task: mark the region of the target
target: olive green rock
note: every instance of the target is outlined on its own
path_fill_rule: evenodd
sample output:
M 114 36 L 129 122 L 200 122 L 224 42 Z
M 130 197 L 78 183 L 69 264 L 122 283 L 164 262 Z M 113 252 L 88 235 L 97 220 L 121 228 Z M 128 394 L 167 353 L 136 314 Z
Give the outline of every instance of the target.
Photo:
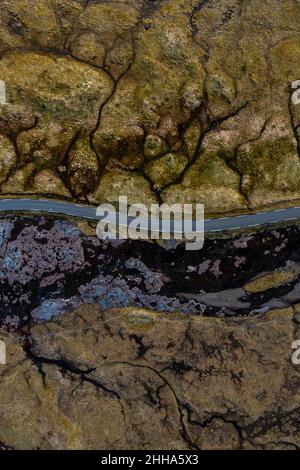
M 74 199 L 92 198 L 96 204 L 106 193 L 108 201 L 112 199 L 108 191 L 101 192 L 111 174 L 115 198 L 142 185 L 149 189 L 149 201 L 158 200 L 177 202 L 205 202 L 207 213 L 216 214 L 258 209 L 275 204 L 294 204 L 300 197 L 299 135 L 300 107 L 292 96 L 297 92 L 294 82 L 300 79 L 300 40 L 299 31 L 300 9 L 298 2 L 287 0 L 278 2 L 253 0 L 246 4 L 236 0 L 217 0 L 206 2 L 195 0 L 164 0 L 160 2 L 130 0 L 85 2 L 81 0 L 5 0 L 1 3 L 0 22 L 0 79 L 6 84 L 7 104 L 0 104 L 0 134 L 18 144 L 15 149 L 18 161 L 10 165 L 0 158 L 0 176 L 1 192 L 14 192 L 14 181 L 29 163 L 34 164 L 34 173 L 48 171 L 54 172 Z M 74 158 L 74 143 L 80 135 L 85 135 L 84 142 Z M 121 169 L 118 187 L 112 167 Z
M 151 180 L 153 182 L 156 189 L 160 190 L 169 183 L 174 183 L 181 174 L 187 165 L 188 161 L 187 157 L 183 155 L 170 153 L 154 161 L 151 161 L 145 165 L 144 170 L 146 174 Z
M 9 139 L 5 137 L 0 135 L 0 162 L 1 170 L 0 179 L 0 183 L 3 183 L 9 175 L 17 161 L 17 158 L 16 153 L 14 147 L 12 143 Z

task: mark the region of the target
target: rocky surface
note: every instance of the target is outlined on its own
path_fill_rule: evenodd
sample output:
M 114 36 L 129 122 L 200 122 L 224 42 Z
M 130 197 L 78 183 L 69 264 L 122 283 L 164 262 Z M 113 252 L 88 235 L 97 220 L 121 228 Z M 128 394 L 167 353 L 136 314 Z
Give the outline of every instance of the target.
M 292 362 L 292 343 L 300 338 L 300 280 L 299 227 L 278 227 L 271 230 L 206 240 L 203 251 L 190 253 L 181 246 L 132 241 L 103 243 L 95 237 L 95 227 L 82 222 L 11 215 L 0 219 L 0 339 L 7 347 L 7 365 L 0 365 L 0 449 L 300 449 L 299 420 L 299 367 Z M 205 203 L 206 215 L 256 210 L 264 206 L 295 204 L 300 198 L 300 106 L 292 98 L 294 81 L 300 80 L 300 0 L 247 0 L 2 0 L 0 11 L 0 196 L 50 197 L 96 204 L 106 201 L 117 202 L 119 195 L 127 195 L 129 203 L 186 202 Z
M 300 38 L 299 34 L 300 2 L 296 0 L 267 1 L 217 0 L 122 0 L 117 1 L 79 0 L 2 0 L 0 17 L 0 79 L 6 83 L 7 105 L 0 105 L 0 194 L 30 194 L 82 200 L 95 204 L 105 200 L 115 202 L 120 194 L 128 195 L 130 202 L 203 202 L 211 214 L 255 209 L 270 204 L 295 201 L 300 198 L 299 127 L 300 107 L 291 103 L 292 83 L 300 78 Z
M 291 362 L 291 345 L 300 332 L 293 308 L 271 311 L 262 319 L 245 318 L 227 319 L 205 318 L 191 315 L 188 319 L 182 314 L 161 314 L 142 309 L 115 309 L 104 312 L 96 304 L 89 306 L 85 305 L 71 314 L 58 317 L 54 321 L 38 324 L 32 327 L 26 338 L 2 332 L 0 338 L 7 343 L 7 365 L 0 368 L 0 440 L 3 448 L 33 449 L 267 449 L 300 449 L 299 423 L 300 398 L 299 393 L 300 369 Z
M 147 308 L 160 312 L 179 312 L 203 316 L 224 317 L 239 315 L 261 316 L 273 308 L 286 308 L 300 301 L 300 256 L 298 247 L 299 227 L 281 228 L 250 235 L 239 235 L 226 239 L 206 239 L 204 249 L 198 252 L 188 252 L 183 245 L 167 249 L 155 243 L 135 241 L 102 242 L 94 235 L 95 227 L 85 227 L 91 234 L 86 234 L 76 225 L 68 221 L 41 217 L 29 217 L 7 216 L 0 220 L 0 324 L 14 331 L 33 320 L 49 320 L 60 313 L 69 311 L 85 303 L 97 302 L 103 309 L 132 306 L 140 308 Z
M 186 252 L 183 245 L 169 250 L 148 242 L 133 241 L 104 243 L 92 235 L 94 228 L 80 224 L 85 233 L 69 221 L 48 218 L 7 216 L 0 221 L 0 281 L 1 311 L 0 341 L 4 341 L 7 353 L 7 365 L 0 365 L 0 449 L 296 449 L 300 449 L 299 420 L 299 367 L 292 362 L 293 342 L 300 339 L 299 228 L 278 228 L 271 231 L 206 241 L 204 249 L 197 253 Z

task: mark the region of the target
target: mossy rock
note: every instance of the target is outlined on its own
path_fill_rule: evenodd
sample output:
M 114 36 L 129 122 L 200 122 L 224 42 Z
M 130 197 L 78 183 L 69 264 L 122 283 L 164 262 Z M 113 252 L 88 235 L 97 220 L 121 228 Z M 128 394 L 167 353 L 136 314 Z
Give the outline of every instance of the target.
M 231 210 L 244 210 L 247 206 L 246 201 L 240 192 L 240 178 L 238 174 L 226 165 L 224 161 L 215 155 L 206 154 L 198 158 L 185 173 L 181 182 L 175 185 L 172 185 L 162 192 L 163 201 L 170 204 L 177 203 L 201 203 L 205 205 L 205 211 L 210 214 L 227 212 Z
M 259 293 L 264 292 L 270 289 L 274 289 L 284 285 L 290 284 L 297 278 L 298 274 L 292 271 L 284 270 L 279 270 L 272 273 L 268 273 L 258 278 L 251 281 L 244 286 L 245 291 L 251 294 L 255 294 Z
M 183 155 L 170 153 L 158 159 L 149 162 L 145 164 L 144 169 L 145 174 L 148 176 L 153 183 L 156 190 L 160 190 L 168 184 L 174 183 L 183 172 L 188 163 L 188 159 Z
M 100 170 L 98 158 L 93 149 L 91 148 L 88 136 L 83 135 L 76 140 L 69 153 L 68 158 L 67 167 L 69 182 L 71 188 L 78 198 L 94 192 L 97 184 Z
M 17 156 L 13 144 L 7 137 L 0 135 L 0 166 L 1 170 L 0 177 L 0 184 L 2 184 L 6 179 L 14 168 L 17 162 Z
M 207 211 L 214 213 L 232 212 L 297 200 L 300 196 L 299 180 L 300 107 L 291 102 L 292 83 L 300 79 L 299 7 L 290 0 L 260 2 L 255 0 L 241 7 L 240 3 L 232 0 L 205 2 L 199 6 L 196 1 L 185 0 L 156 2 L 133 0 L 114 2 L 84 2 L 80 0 L 2 0 L 0 16 L 0 79 L 6 84 L 7 104 L 0 107 L 0 133 L 17 143 L 18 171 L 33 163 L 36 174 L 47 169 L 55 173 L 59 165 L 61 178 L 69 184 L 75 197 L 94 193 L 101 173 L 110 174 L 113 166 L 132 172 L 129 185 L 140 184 L 143 170 L 158 191 L 171 184 L 162 195 L 166 200 L 205 202 Z M 83 132 L 87 137 L 84 151 L 78 151 L 67 175 L 66 163 L 74 138 Z M 127 178 L 120 177 L 119 193 L 127 190 Z M 6 181 L 7 166 L 0 167 L 0 181 Z M 180 162 L 173 159 L 163 158 L 168 154 L 181 156 Z M 186 158 L 189 169 L 184 174 Z M 156 158 L 163 163 L 159 169 Z
M 296 141 L 290 136 L 285 136 L 271 141 L 262 141 L 240 148 L 237 159 L 237 165 L 244 177 L 243 189 L 253 207 L 261 207 L 265 204 L 270 204 L 277 201 L 298 199 L 300 196 L 300 164 Z
M 167 146 L 165 142 L 160 136 L 156 135 L 151 135 L 151 134 L 146 137 L 144 144 L 144 154 L 147 159 L 158 157 L 164 154 L 167 150 Z
M 9 55 L 0 60 L 0 75 L 6 84 L 8 100 L 13 105 L 25 105 L 49 119 L 64 123 L 71 122 L 78 125 L 84 123 L 85 127 L 96 125 L 99 105 L 103 101 L 108 97 L 112 86 L 111 81 L 105 72 L 95 70 L 72 59 L 29 52 Z
M 95 204 L 106 202 L 118 204 L 120 196 L 127 196 L 128 200 L 128 204 L 135 204 L 139 203 L 144 204 L 149 208 L 151 204 L 155 204 L 158 202 L 155 194 L 152 190 L 147 180 L 141 175 L 126 171 L 119 168 L 112 168 L 106 170 L 101 177 L 99 185 L 95 192 L 88 199 Z

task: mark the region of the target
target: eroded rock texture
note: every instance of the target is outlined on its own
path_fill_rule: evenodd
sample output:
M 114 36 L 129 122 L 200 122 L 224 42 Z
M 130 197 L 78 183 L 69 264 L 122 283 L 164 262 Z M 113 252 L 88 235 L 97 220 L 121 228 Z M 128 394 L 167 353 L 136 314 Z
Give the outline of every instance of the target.
M 299 132 L 300 107 L 291 102 L 292 83 L 300 78 L 300 2 L 296 0 L 267 1 L 215 0 L 122 0 L 117 1 L 51 0 L 2 0 L 0 17 L 0 79 L 6 83 L 8 104 L 0 106 L 0 174 L 1 194 L 34 194 L 79 199 L 95 203 L 105 200 L 115 202 L 120 194 L 127 194 L 130 202 L 205 202 L 207 212 L 216 213 L 254 209 L 265 205 L 298 199 L 300 194 Z
M 217 317 L 244 316 L 261 316 L 275 308 L 286 308 L 300 303 L 300 276 L 299 227 L 283 228 L 250 235 L 237 235 L 229 239 L 206 240 L 203 251 L 187 252 L 183 244 L 169 250 L 153 243 L 137 241 L 104 242 L 92 235 L 96 228 L 88 227 L 92 234 L 86 235 L 75 225 L 68 221 L 37 217 L 33 218 L 27 217 L 8 216 L 0 220 L 0 325 L 14 331 L 34 320 L 49 320 L 63 312 L 68 312 L 86 302 L 91 303 L 95 301 L 104 309 L 130 306 L 140 308 L 147 308 L 160 312 L 180 312 L 185 315 L 192 314 Z
M 6 341 L 8 354 L 8 366 L 1 366 L 0 409 L 0 440 L 3 446 L 22 449 L 82 449 L 277 449 L 294 449 L 300 446 L 299 423 L 299 367 L 291 363 L 291 344 L 298 335 L 293 309 L 272 311 L 262 319 L 213 319 L 191 316 L 187 319 L 181 314 L 160 314 L 146 310 L 130 309 L 101 311 L 98 305 L 83 306 L 72 314 L 59 317 L 54 321 L 37 325 L 32 328 L 26 342 L 17 336 L 1 333 L 0 338 Z
M 217 240 L 207 239 L 204 250 L 196 254 L 186 252 L 182 246 L 165 248 L 147 242 L 101 243 L 95 236 L 95 227 L 85 225 L 86 236 L 71 222 L 37 217 L 6 216 L 0 220 L 0 338 L 7 346 L 7 365 L 0 365 L 0 449 L 300 449 L 299 421 L 299 367 L 291 362 L 293 340 L 300 339 L 300 283 L 299 226 Z M 292 83 L 300 79 L 300 0 L 118 0 L 1 0 L 0 5 L 0 196 L 43 196 L 83 201 L 92 204 L 117 201 L 120 195 L 127 195 L 130 202 L 204 202 L 207 214 L 238 212 L 300 199 L 299 127 L 300 106 L 292 102 Z
M 5 341 L 8 363 L 0 366 L 0 448 L 8 449 L 300 449 L 299 420 L 299 367 L 292 363 L 293 341 L 300 339 L 300 287 L 299 228 L 285 228 L 222 240 L 207 240 L 204 249 L 197 253 L 186 252 L 183 245 L 171 250 L 147 242 L 133 241 L 104 243 L 91 235 L 86 235 L 69 221 L 51 219 L 7 216 L 0 222 L 0 341 Z

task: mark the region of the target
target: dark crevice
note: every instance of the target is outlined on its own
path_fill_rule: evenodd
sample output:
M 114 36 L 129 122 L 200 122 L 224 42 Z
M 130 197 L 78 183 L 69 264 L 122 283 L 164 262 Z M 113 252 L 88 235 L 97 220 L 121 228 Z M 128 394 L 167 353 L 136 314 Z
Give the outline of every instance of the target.
M 69 157 L 70 153 L 78 139 L 80 135 L 80 130 L 77 130 L 74 135 L 69 144 L 60 162 L 59 166 L 65 168 L 65 171 L 59 172 L 57 168 L 57 174 L 58 172 L 59 176 L 70 193 L 72 197 L 72 199 L 77 200 L 77 198 L 75 192 L 72 187 L 70 180 L 69 167 Z
M 258 136 L 254 138 L 242 143 L 235 148 L 234 150 L 233 159 L 231 160 L 225 160 L 226 164 L 234 171 L 236 172 L 240 179 L 240 186 L 239 191 L 242 195 L 247 203 L 247 208 L 250 212 L 252 210 L 251 205 L 247 191 L 244 190 L 243 185 L 243 173 L 240 169 L 237 163 L 239 151 L 243 146 L 257 141 L 260 140 L 272 118 L 273 117 L 269 117 L 264 123 L 260 131 Z
M 249 440 L 240 424 L 235 420 L 229 417 L 219 414 L 214 414 L 212 415 L 207 419 L 200 422 L 192 420 L 191 417 L 191 410 L 187 407 L 186 407 L 188 418 L 189 423 L 195 425 L 199 426 L 203 429 L 204 429 L 210 425 L 216 420 L 218 420 L 222 421 L 226 424 L 231 424 L 234 428 L 238 436 L 239 443 L 238 447 L 239 448 L 235 450 L 240 450 L 242 449 L 244 440 Z
M 95 372 L 96 368 L 80 369 L 73 363 L 65 359 L 52 359 L 44 357 L 36 356 L 32 351 L 32 347 L 24 349 L 29 359 L 37 366 L 38 370 L 42 372 L 43 383 L 45 383 L 46 375 L 41 368 L 42 364 L 53 365 L 59 368 L 59 370 L 66 371 L 69 373 L 74 374 L 80 376 L 81 380 L 87 382 L 91 384 L 121 401 L 120 395 L 116 391 L 109 389 L 94 378 L 87 376 L 92 373 Z
M 93 150 L 98 158 L 100 171 L 98 181 L 98 185 L 101 179 L 101 173 L 105 168 L 110 158 L 106 157 L 104 164 L 100 159 L 99 154 L 97 149 L 94 143 L 94 137 L 101 124 L 102 117 L 104 109 L 111 100 L 115 94 L 117 89 L 118 85 L 123 78 L 130 72 L 131 68 L 135 61 L 136 55 L 134 40 L 132 34 L 132 49 L 133 53 L 132 57 L 123 73 L 121 73 L 119 77 L 115 79 L 105 64 L 106 64 L 108 50 L 104 59 L 104 66 L 103 70 L 107 73 L 112 81 L 112 88 L 111 92 L 106 99 L 101 105 L 99 109 L 98 115 L 97 122 L 93 130 L 90 134 L 89 139 L 90 145 Z
M 204 98 L 202 104 L 199 109 L 199 115 L 198 117 L 201 124 L 201 134 L 196 146 L 192 157 L 186 166 L 184 170 L 174 182 L 167 184 L 164 188 L 164 190 L 169 187 L 176 185 L 181 184 L 187 172 L 196 161 L 201 155 L 202 145 L 205 138 L 207 134 L 219 128 L 222 123 L 236 116 L 250 104 L 250 100 L 246 102 L 236 109 L 224 116 L 219 117 L 212 120 L 208 117 L 208 97 L 205 91 Z
M 179 431 L 181 436 L 191 450 L 201 450 L 197 445 L 192 439 L 185 425 L 184 420 L 184 408 L 179 399 L 174 389 L 168 380 L 157 370 L 150 366 L 135 364 L 129 362 L 123 361 L 117 361 L 112 363 L 115 365 L 126 365 L 131 367 L 144 369 L 148 370 L 152 372 L 162 381 L 164 386 L 168 387 L 172 394 L 176 402 L 179 415 Z M 161 386 L 159 389 L 163 388 Z
M 16 162 L 12 167 L 8 173 L 6 177 L 2 182 L 0 186 L 0 191 L 1 193 L 1 188 L 3 184 L 7 183 L 7 182 L 15 173 L 20 167 L 21 155 L 19 150 L 17 141 L 19 133 L 32 130 L 37 127 L 39 123 L 40 117 L 39 115 L 36 115 L 33 123 L 30 127 L 24 128 L 18 133 L 10 132 L 6 132 L 7 136 L 10 140 L 13 146 L 16 157 Z
M 190 17 L 190 25 L 193 38 L 197 35 L 198 29 L 197 25 L 195 21 L 195 17 L 197 13 L 198 13 L 202 10 L 209 4 L 210 0 L 200 0 L 193 8 Z

